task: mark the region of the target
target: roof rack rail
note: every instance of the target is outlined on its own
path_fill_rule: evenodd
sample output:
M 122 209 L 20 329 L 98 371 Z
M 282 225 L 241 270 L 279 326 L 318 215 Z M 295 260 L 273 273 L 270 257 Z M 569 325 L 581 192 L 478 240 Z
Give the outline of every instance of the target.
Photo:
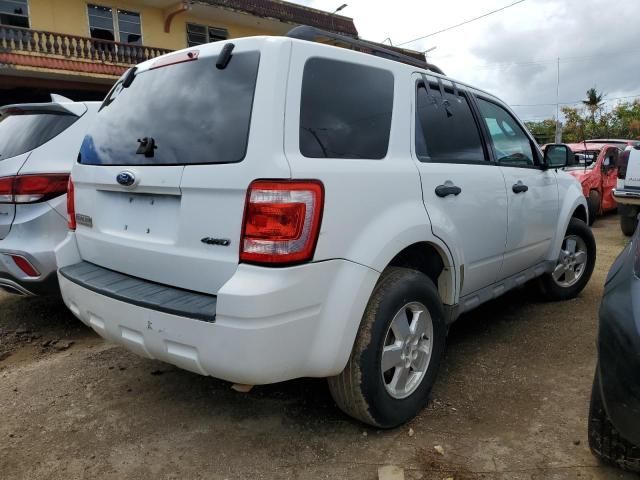
M 299 26 L 290 30 L 286 35 L 287 37 L 348 48 L 390 60 L 399 62 L 430 71 L 443 75 L 445 74 L 439 67 L 429 63 L 391 49 L 382 46 L 378 44 L 346 36 L 308 26 Z

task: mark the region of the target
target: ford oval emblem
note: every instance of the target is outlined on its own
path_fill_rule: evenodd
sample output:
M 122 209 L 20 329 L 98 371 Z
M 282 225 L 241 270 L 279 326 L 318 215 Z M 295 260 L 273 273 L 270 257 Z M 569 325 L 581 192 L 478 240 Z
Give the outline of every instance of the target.
M 118 174 L 116 178 L 117 182 L 121 185 L 126 186 L 132 186 L 135 182 L 135 175 L 131 172 L 127 171 L 123 171 Z

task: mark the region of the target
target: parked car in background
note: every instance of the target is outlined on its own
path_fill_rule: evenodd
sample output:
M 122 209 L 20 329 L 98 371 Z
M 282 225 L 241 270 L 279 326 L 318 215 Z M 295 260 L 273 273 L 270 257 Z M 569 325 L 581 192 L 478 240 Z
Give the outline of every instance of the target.
M 366 423 L 388 429 L 414 417 L 427 402 L 444 353 L 447 326 L 465 312 L 537 277 L 550 300 L 575 298 L 588 282 L 596 259 L 596 243 L 587 223 L 587 205 L 577 180 L 556 168 L 566 167 L 572 153 L 565 145 L 549 145 L 543 155 L 528 131 L 505 104 L 492 95 L 443 76 L 426 63 L 405 65 L 397 53 L 371 46 L 386 58 L 298 39 L 273 37 L 253 37 L 198 46 L 142 63 L 117 82 L 84 141 L 71 177 L 69 221 L 74 230 L 56 250 L 63 299 L 73 313 L 100 335 L 146 357 L 159 359 L 198 373 L 246 385 L 268 384 L 300 377 L 328 377 L 330 390 L 341 410 Z M 307 38 L 316 30 L 302 27 L 291 34 Z M 342 36 L 341 42 L 362 43 Z
M 598 342 L 598 364 L 593 387 L 589 417 L 588 437 L 591 449 L 595 455 L 606 461 L 628 470 L 640 472 L 640 281 L 640 230 L 636 230 L 634 237 L 613 264 L 606 279 L 600 312 Z
M 640 140 L 622 139 L 592 139 L 584 141 L 588 144 L 594 143 L 597 144 L 605 144 L 615 145 L 623 149 L 628 146 L 636 146 L 640 145 Z
M 589 221 L 591 225 L 596 216 L 616 209 L 617 205 L 612 193 L 616 185 L 618 169 L 617 164 L 619 156 L 622 150 L 619 146 L 611 144 L 601 144 L 590 141 L 580 143 L 568 144 L 575 155 L 573 163 L 565 168 L 566 172 L 573 176 L 581 183 L 584 195 L 587 200 L 589 209 Z
M 617 184 L 613 192 L 613 196 L 618 205 L 621 229 L 625 235 L 630 236 L 635 232 L 638 224 L 638 215 L 640 212 L 640 145 L 628 146 L 621 154 L 619 160 Z
M 75 102 L 53 94 L 51 103 L 22 104 L 0 107 L 0 288 L 8 292 L 26 295 L 59 293 L 56 271 L 54 249 L 67 233 L 66 196 L 69 173 L 77 157 L 82 140 L 99 107 L 99 102 Z

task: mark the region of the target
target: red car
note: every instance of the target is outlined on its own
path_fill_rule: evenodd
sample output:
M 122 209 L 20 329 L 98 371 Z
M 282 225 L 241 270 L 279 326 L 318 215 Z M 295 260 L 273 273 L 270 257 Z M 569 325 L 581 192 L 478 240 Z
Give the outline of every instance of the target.
M 589 224 L 592 224 L 596 216 L 617 208 L 617 204 L 611 193 L 616 186 L 618 157 L 622 150 L 619 144 L 596 143 L 589 141 L 569 145 L 575 155 L 575 163 L 563 169 L 580 181 L 584 194 L 587 199 L 589 211 Z

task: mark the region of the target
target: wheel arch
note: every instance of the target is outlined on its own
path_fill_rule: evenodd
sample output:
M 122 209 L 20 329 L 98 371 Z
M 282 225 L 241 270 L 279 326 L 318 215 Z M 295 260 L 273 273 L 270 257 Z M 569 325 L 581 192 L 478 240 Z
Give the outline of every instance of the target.
M 452 305 L 455 303 L 455 270 L 453 262 L 445 247 L 432 241 L 419 241 L 406 246 L 394 256 L 390 259 L 385 268 L 394 267 L 401 267 L 414 269 L 423 273 L 433 281 L 438 291 L 443 304 Z
M 589 214 L 587 201 L 583 194 L 578 182 L 576 181 L 569 184 L 564 193 L 564 196 L 560 196 L 561 203 L 556 230 L 551 246 L 547 260 L 555 262 L 557 260 L 565 233 L 572 218 L 577 218 L 583 221 L 588 225 Z
M 573 218 L 577 218 L 588 224 L 588 212 L 586 208 L 582 205 L 578 205 L 574 210 L 571 217 Z

